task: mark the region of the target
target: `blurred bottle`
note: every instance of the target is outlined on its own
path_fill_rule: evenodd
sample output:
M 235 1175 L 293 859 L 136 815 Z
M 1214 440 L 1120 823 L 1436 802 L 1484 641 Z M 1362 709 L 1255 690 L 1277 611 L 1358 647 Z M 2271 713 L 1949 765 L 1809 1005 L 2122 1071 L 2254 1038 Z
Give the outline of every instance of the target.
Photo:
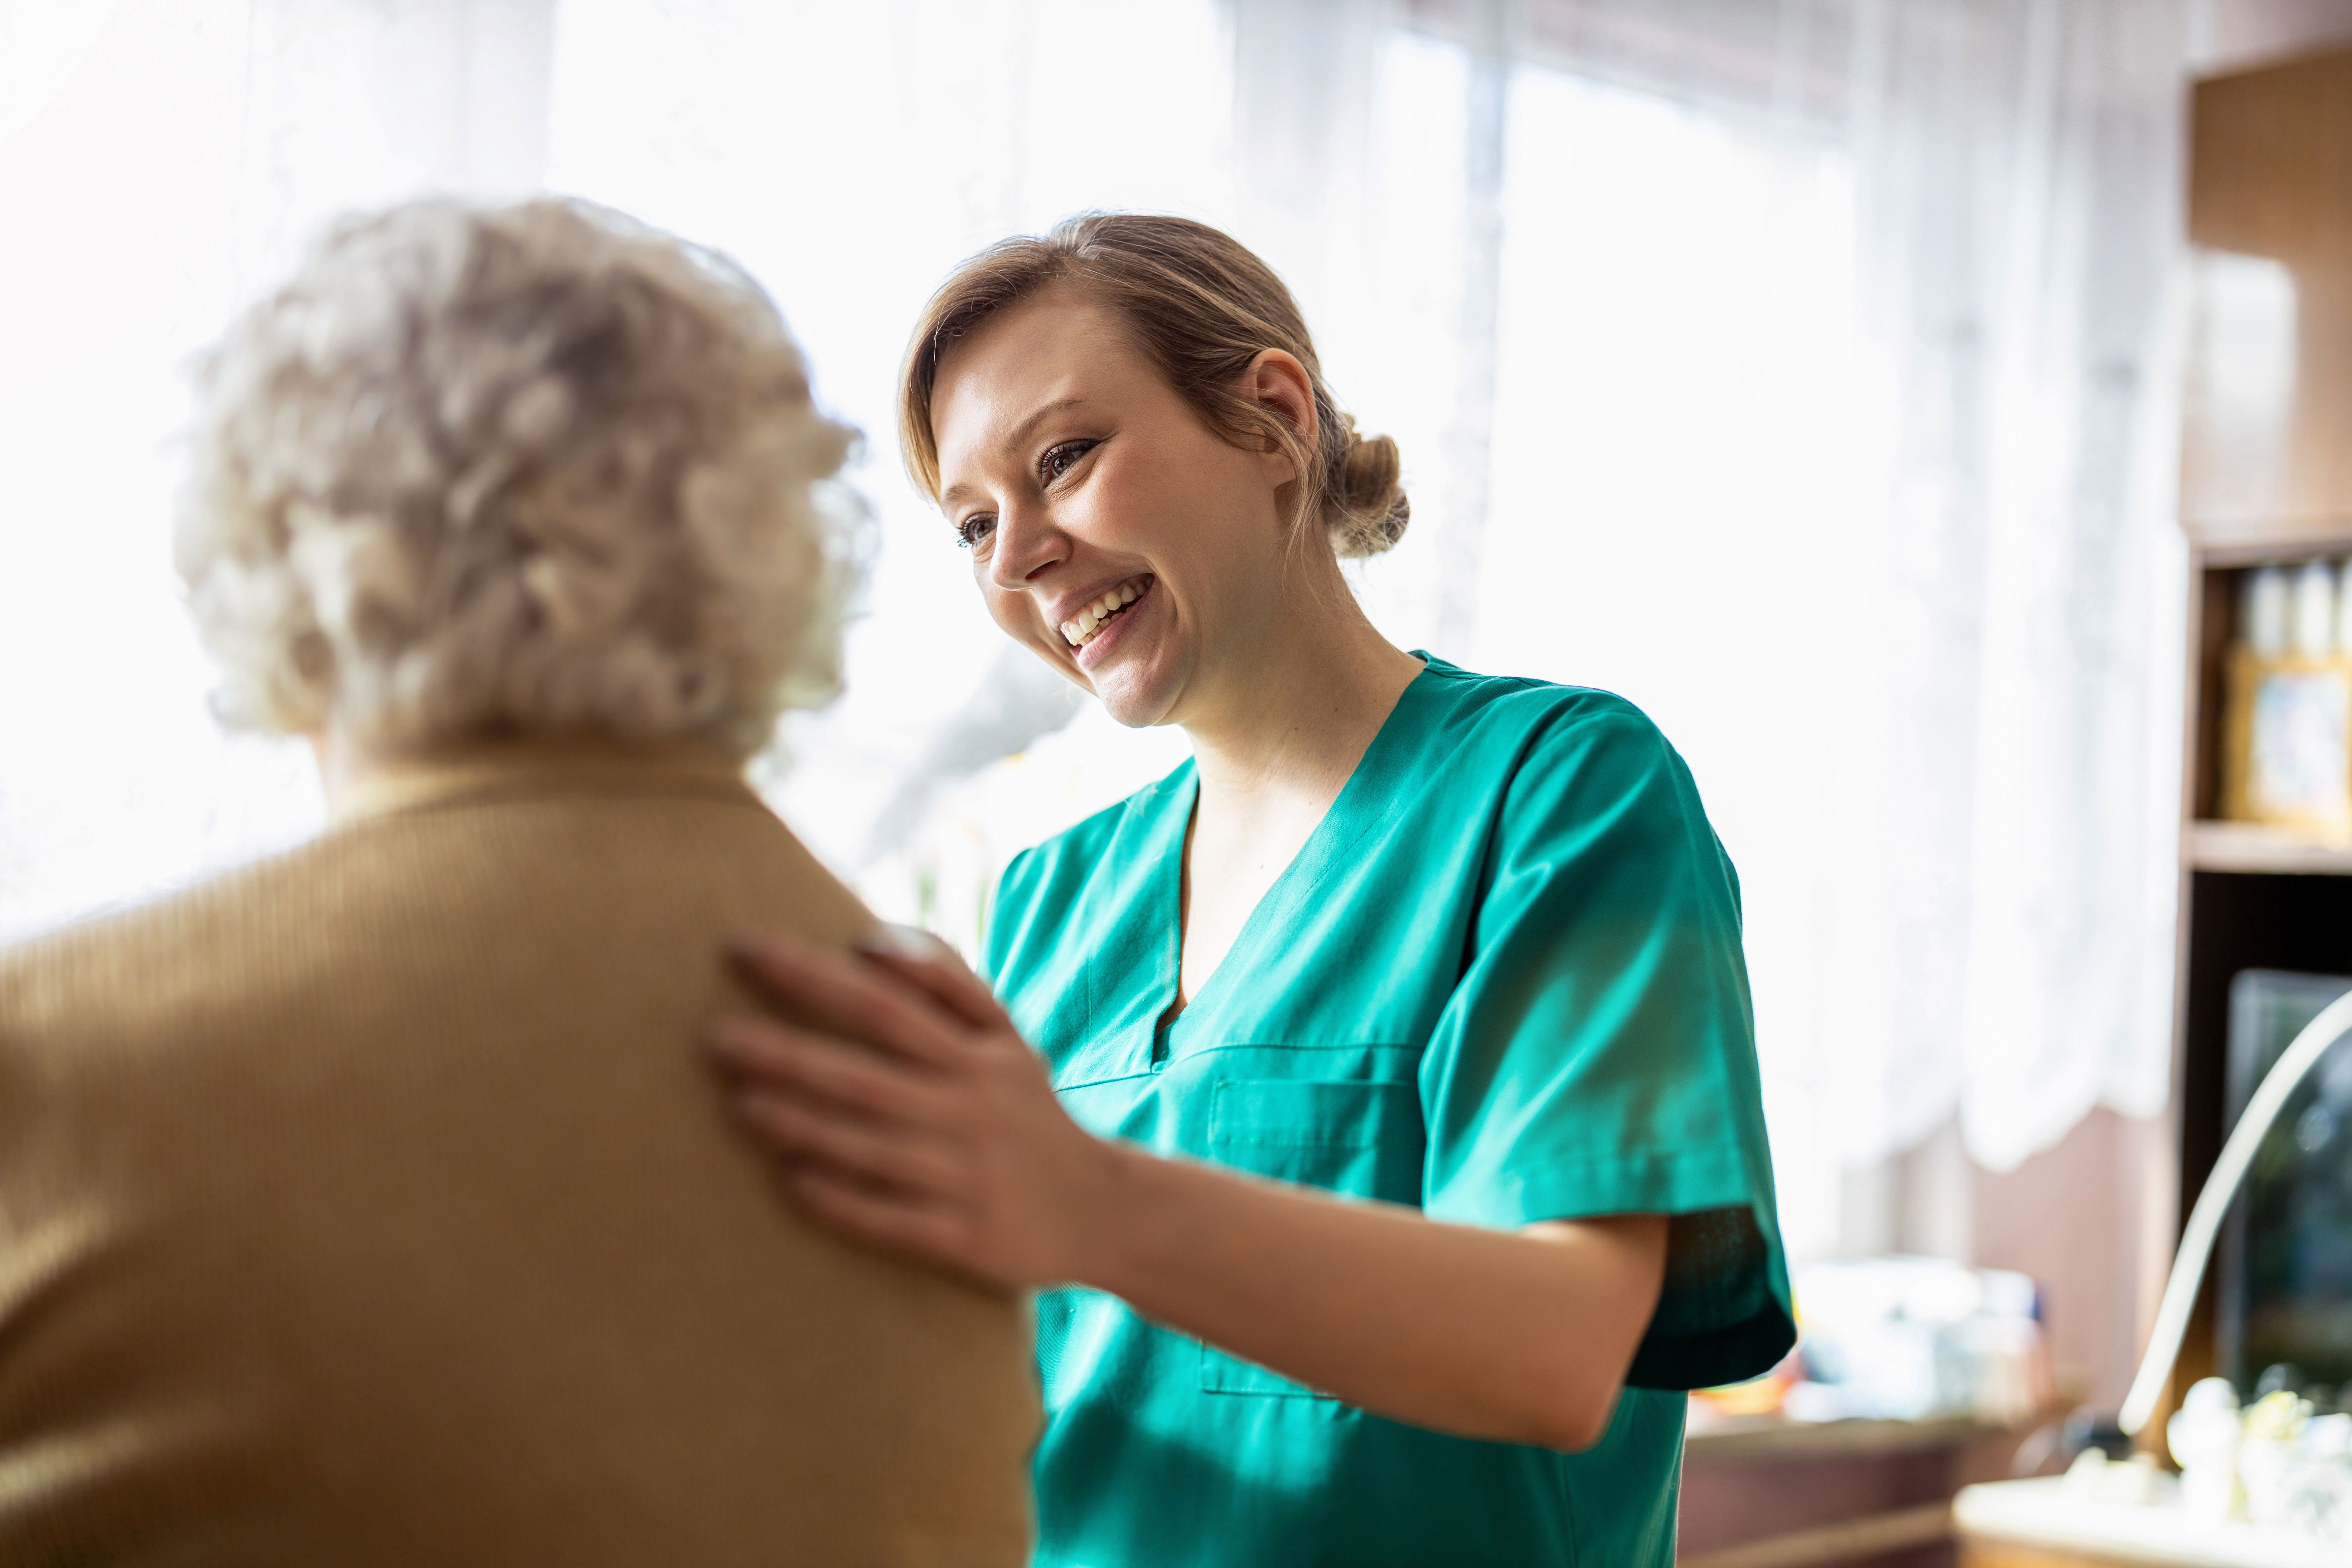
M 2168 1447 L 2181 1469 L 2181 1492 L 2184 1507 L 2202 1519 L 2225 1519 L 2237 1511 L 2239 1488 L 2238 1459 L 2241 1434 L 2241 1416 L 2236 1392 L 2225 1379 L 2211 1376 L 2192 1384 L 2168 1423 Z
M 2268 659 L 2284 656 L 2289 645 L 2292 595 L 2289 575 L 2283 567 L 2266 566 L 2247 574 L 2242 580 L 2240 618 L 2242 636 L 2255 655 Z
M 2300 1481 L 2300 1441 L 2312 1418 L 2312 1405 L 2284 1386 L 2261 1397 L 2244 1412 L 2238 1463 L 2241 1484 L 2249 1516 L 2257 1523 L 2271 1525 L 2288 1523 Z
M 2311 561 L 2294 574 L 2292 616 L 2293 645 L 2296 653 L 2308 659 L 2325 659 L 2334 653 L 2337 639 L 2337 597 L 2336 574 L 2327 562 Z

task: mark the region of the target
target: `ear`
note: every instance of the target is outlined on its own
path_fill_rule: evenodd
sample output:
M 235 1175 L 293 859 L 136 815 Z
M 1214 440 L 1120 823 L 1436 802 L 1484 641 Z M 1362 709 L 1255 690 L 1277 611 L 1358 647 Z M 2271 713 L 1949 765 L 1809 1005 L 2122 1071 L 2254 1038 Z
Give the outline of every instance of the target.
M 1317 448 L 1319 432 L 1312 379 L 1302 363 L 1285 350 L 1270 349 L 1259 352 L 1243 374 L 1239 389 L 1242 395 L 1297 430 L 1302 446 L 1310 453 Z M 1299 478 L 1287 456 L 1278 447 L 1265 455 L 1276 484 L 1286 484 Z

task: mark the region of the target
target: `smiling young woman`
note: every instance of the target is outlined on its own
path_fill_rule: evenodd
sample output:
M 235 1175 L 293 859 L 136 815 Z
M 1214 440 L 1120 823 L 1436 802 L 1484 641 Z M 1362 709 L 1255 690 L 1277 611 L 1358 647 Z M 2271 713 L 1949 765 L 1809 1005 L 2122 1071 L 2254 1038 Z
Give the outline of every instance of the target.
M 1229 236 L 1180 218 L 1097 214 L 985 251 L 946 283 L 915 332 L 901 392 L 908 467 L 946 513 L 995 621 L 1130 725 L 1181 725 L 1195 756 L 1164 781 L 1018 858 L 1004 875 L 981 983 L 943 959 L 879 947 L 854 963 L 768 940 L 746 943 L 745 973 L 802 1019 L 729 1018 L 713 1039 L 749 1125 L 781 1152 L 807 1212 L 847 1237 L 1015 1289 L 1034 1288 L 1048 1426 L 1036 1457 L 1040 1564 L 1670 1564 L 1684 1390 L 1761 1373 L 1793 1340 L 1760 1113 L 1735 879 L 1681 761 L 1637 710 L 1607 693 L 1474 674 L 1388 644 L 1358 608 L 1338 562 L 1392 544 L 1408 521 L 1393 444 L 1357 435 L 1324 384 L 1307 330 L 1280 279 Z

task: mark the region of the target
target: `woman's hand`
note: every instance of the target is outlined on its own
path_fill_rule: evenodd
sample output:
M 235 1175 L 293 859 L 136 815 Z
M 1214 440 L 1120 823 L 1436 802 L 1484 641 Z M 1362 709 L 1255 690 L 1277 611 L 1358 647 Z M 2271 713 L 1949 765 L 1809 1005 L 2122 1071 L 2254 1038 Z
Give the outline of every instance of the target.
M 850 957 L 783 938 L 765 937 L 739 944 L 734 961 L 746 980 L 812 1026 L 751 1015 L 727 1016 L 711 1027 L 710 1047 L 730 1080 L 738 1110 L 753 1131 L 784 1155 L 793 1193 L 810 1217 L 844 1237 L 1012 1288 L 1051 1286 L 1079 1279 L 1115 1199 L 1118 1152 L 1074 1124 L 1053 1094 L 1046 1070 L 983 984 L 949 955 L 918 955 L 877 942 Z
M 1539 1223 L 1516 1233 L 1434 1222 L 1400 1205 L 1349 1202 L 1095 1139 L 1059 1107 L 1045 1070 L 984 986 L 952 960 L 873 949 L 847 957 L 778 938 L 740 947 L 738 967 L 761 991 L 810 1024 L 738 1015 L 714 1025 L 711 1042 L 751 1130 L 782 1153 L 796 1198 L 815 1221 L 846 1237 L 1010 1288 L 1081 1284 L 1112 1292 L 1149 1317 L 1384 1415 L 1465 1436 L 1579 1449 L 1607 1428 L 1626 1369 L 1659 1297 L 1667 1240 L 1662 1215 L 1636 1215 Z

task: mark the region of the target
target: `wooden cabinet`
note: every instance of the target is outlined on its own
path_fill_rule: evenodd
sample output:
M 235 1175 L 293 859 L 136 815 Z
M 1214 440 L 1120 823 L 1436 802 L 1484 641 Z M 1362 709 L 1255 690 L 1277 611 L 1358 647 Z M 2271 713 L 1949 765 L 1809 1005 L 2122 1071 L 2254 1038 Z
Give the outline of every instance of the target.
M 1958 1418 L 1920 1421 L 1851 1420 L 1822 1424 L 1790 1423 L 1778 1417 L 1725 1418 L 1693 1427 L 1686 1442 L 1677 1534 L 1680 1568 L 1805 1568 L 1832 1562 L 1849 1568 L 1952 1568 L 1956 1551 L 1951 1540 L 1950 1499 L 1959 1487 L 2006 1474 L 2024 1432 Z
M 2334 549 L 2352 542 L 2352 50 L 2205 80 L 2194 89 L 2189 232 L 2200 252 L 2184 433 L 2182 511 L 2193 538 L 2205 544 L 2265 551 L 2288 543 Z
M 2111 1557 L 2092 1557 L 2071 1552 L 1996 1541 L 1965 1542 L 1960 1557 L 1961 1568 L 2106 1568 L 2119 1561 Z
M 2185 389 L 2181 514 L 2192 553 L 2189 699 L 2181 860 L 2182 910 L 2176 1069 L 2182 1215 L 2194 1201 L 2221 1148 L 2229 983 L 2239 971 L 2257 967 L 2352 974 L 2352 849 L 2220 820 L 2226 651 L 2236 637 L 2241 576 L 2256 565 L 2352 557 L 2352 48 L 2202 80 L 2193 89 L 2189 219 L 2196 293 Z M 2173 1387 L 2214 1371 L 2211 1279 L 2183 1351 Z

